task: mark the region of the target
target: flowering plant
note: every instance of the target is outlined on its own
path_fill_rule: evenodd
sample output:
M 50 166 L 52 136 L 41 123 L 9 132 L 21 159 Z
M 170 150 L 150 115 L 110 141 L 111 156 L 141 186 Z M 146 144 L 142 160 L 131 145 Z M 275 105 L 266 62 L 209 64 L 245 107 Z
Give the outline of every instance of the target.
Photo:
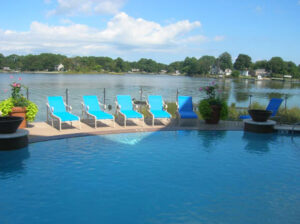
M 15 81 L 10 84 L 11 90 L 11 97 L 8 98 L 0 103 L 0 112 L 1 112 L 3 116 L 8 116 L 12 111 L 13 107 L 26 107 L 26 117 L 27 121 L 33 121 L 38 111 L 38 108 L 36 104 L 28 100 L 22 93 L 22 88 L 27 89 L 27 87 L 21 84 L 20 81 L 22 80 L 20 76 L 18 79 L 19 82 L 15 82 Z M 13 79 L 13 76 L 10 76 L 10 79 Z M 5 93 L 8 90 L 4 90 Z
M 220 108 L 220 117 L 221 119 L 225 119 L 227 117 L 228 113 L 228 107 L 226 101 L 221 98 L 221 93 L 223 92 L 219 89 L 217 84 L 213 81 L 210 85 L 204 87 L 200 87 L 199 90 L 201 92 L 205 92 L 206 94 L 206 99 L 201 100 L 199 106 L 199 111 L 201 114 L 203 118 L 207 120 L 211 118 L 213 111 L 212 106 L 214 106 L 218 108 Z
M 28 106 L 28 101 L 23 95 L 21 92 L 22 87 L 26 89 L 28 88 L 20 83 L 14 82 L 11 85 L 10 83 L 11 89 L 11 97 L 13 100 L 14 106 L 19 107 L 24 107 Z M 21 77 L 19 77 L 18 80 L 21 81 Z

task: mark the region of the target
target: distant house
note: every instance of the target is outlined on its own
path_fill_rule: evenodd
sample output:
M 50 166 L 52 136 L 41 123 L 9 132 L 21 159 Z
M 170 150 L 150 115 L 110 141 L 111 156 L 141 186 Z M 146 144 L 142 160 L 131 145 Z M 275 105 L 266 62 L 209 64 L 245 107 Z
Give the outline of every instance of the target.
M 232 72 L 232 70 L 228 68 L 226 69 L 225 70 L 225 71 L 219 68 L 219 67 L 215 65 L 213 66 L 212 66 L 210 70 L 210 74 L 217 75 L 221 75 L 221 76 L 225 75 L 226 76 L 230 76 Z
M 293 77 L 290 75 L 284 75 L 284 78 L 287 79 L 291 79 Z
M 140 72 L 140 69 L 134 68 L 130 71 L 135 72 Z
M 232 72 L 232 70 L 230 69 L 225 69 L 225 73 L 224 71 L 225 76 L 230 76 Z
M 246 76 L 249 76 L 249 71 L 247 70 L 243 70 L 245 71 L 240 71 L 240 75 L 248 77 Z
M 64 65 L 62 64 L 58 64 L 60 65 L 55 66 L 55 70 L 58 71 L 64 71 Z
M 176 70 L 175 73 L 175 75 L 180 75 L 181 74 L 179 70 Z
M 167 70 L 162 70 L 159 72 L 163 74 L 167 73 Z
M 6 71 L 10 71 L 11 70 L 10 67 L 3 67 L 3 70 Z
M 259 76 L 264 77 L 269 75 L 269 73 L 264 69 L 257 69 L 255 70 L 254 71 L 254 76 L 258 77 Z
M 213 65 L 210 70 L 210 74 L 217 75 L 222 74 L 220 75 L 224 74 L 224 71 L 219 68 L 218 66 L 214 65 Z

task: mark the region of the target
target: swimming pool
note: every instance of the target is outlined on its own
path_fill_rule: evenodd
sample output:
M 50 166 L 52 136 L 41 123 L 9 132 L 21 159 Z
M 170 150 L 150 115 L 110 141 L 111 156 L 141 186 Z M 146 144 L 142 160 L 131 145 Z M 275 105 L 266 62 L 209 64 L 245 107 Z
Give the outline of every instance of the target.
M 257 134 L 234 131 L 167 131 L 165 132 L 122 134 L 101 136 L 92 136 L 51 141 L 31 144 L 28 148 L 17 151 L 0 152 L 0 224 L 69 223 L 195 223 L 300 223 L 300 137 L 296 137 L 292 140 L 290 136 L 269 134 Z

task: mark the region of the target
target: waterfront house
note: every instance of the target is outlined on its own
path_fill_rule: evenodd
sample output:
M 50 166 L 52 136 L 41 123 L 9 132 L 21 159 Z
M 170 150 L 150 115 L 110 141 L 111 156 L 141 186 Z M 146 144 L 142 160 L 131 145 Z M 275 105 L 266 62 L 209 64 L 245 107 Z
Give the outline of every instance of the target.
M 245 71 L 240 71 L 240 75 L 243 76 L 244 76 L 248 77 L 249 75 L 249 71 L 247 70 L 243 70 Z
M 227 68 L 227 70 L 226 68 L 224 72 L 225 76 L 230 76 L 232 74 L 232 70 Z
M 3 67 L 3 70 L 6 71 L 10 71 L 11 70 L 10 67 Z
M 264 77 L 269 76 L 269 73 L 264 69 L 257 69 L 255 70 L 254 71 L 254 76 L 258 77 L 259 76 Z
M 133 72 L 140 72 L 140 69 L 134 68 L 130 71 Z
M 55 66 L 55 70 L 58 71 L 64 71 L 64 65 L 62 64 L 58 64 L 60 65 Z

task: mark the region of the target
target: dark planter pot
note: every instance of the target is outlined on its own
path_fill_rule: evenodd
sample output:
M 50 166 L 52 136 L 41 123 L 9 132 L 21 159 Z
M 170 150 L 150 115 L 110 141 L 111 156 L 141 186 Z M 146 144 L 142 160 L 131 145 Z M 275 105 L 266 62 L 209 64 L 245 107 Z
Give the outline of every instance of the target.
M 211 117 L 209 119 L 205 119 L 205 122 L 208 124 L 218 124 L 220 119 L 220 117 L 221 107 L 217 105 L 211 105 L 212 113 L 211 112 Z
M 251 117 L 253 121 L 259 122 L 263 122 L 267 121 L 270 116 L 271 116 L 272 112 L 273 111 L 265 110 L 251 109 L 253 110 L 248 110 L 249 114 Z
M 23 118 L 23 120 L 19 127 L 19 128 L 23 129 L 27 127 L 26 114 L 26 109 L 27 111 L 26 107 L 13 107 L 12 109 L 12 113 L 11 111 L 10 116 L 21 117 Z
M 12 116 L 8 117 L 0 117 L 0 133 L 3 134 L 7 134 L 16 132 L 17 129 L 24 119 L 23 117 L 15 117 Z

